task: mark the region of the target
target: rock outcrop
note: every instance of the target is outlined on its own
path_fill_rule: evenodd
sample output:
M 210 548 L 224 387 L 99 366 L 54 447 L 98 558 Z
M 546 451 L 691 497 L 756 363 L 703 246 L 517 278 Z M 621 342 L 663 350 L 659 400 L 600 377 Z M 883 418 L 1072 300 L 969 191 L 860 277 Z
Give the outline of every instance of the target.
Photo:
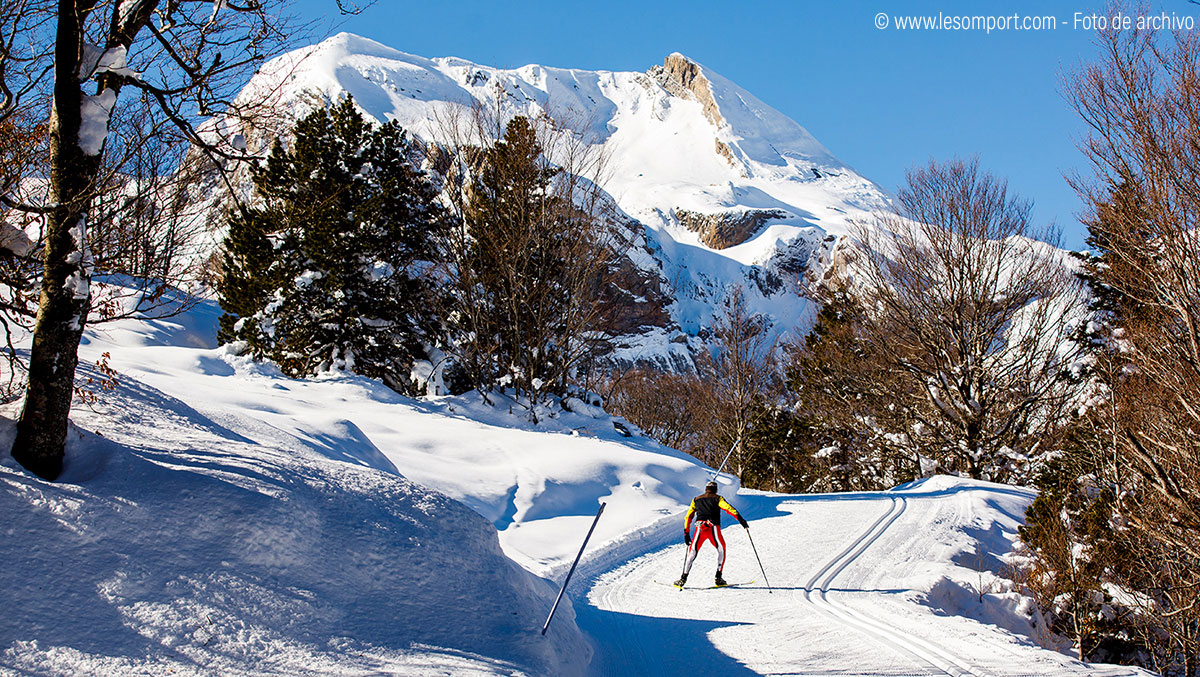
M 679 223 L 689 230 L 697 233 L 704 244 L 713 249 L 720 250 L 743 243 L 756 233 L 767 221 L 787 218 L 790 214 L 780 209 L 749 209 L 711 214 L 706 214 L 675 208 L 674 213 Z
M 699 65 L 679 53 L 674 53 L 665 58 L 664 66 L 656 66 L 650 69 L 649 73 L 662 87 L 675 96 L 696 101 L 702 105 L 705 116 L 715 127 L 721 128 L 725 123 L 713 95 L 711 85 Z
M 679 53 L 674 53 L 665 58 L 663 66 L 654 66 L 647 73 L 671 95 L 699 102 L 707 120 L 718 130 L 727 125 L 714 98 L 711 83 L 704 75 L 700 66 Z M 738 166 L 737 160 L 728 144 L 714 137 L 716 151 L 734 167 Z

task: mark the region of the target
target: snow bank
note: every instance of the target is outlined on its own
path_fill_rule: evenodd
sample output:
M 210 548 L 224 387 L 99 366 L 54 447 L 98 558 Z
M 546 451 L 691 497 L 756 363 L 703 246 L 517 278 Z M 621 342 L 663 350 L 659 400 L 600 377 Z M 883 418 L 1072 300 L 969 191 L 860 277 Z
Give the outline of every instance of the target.
M 0 459 L 0 510 L 6 517 L 0 548 L 0 588 L 6 609 L 0 616 L 0 668 L 39 674 L 375 674 L 383 671 L 410 674 L 574 674 L 582 671 L 591 653 L 574 624 L 571 606 L 562 607 L 546 639 L 537 634 L 556 592 L 551 582 L 532 576 L 503 555 L 492 525 L 461 504 L 393 473 L 374 468 L 378 460 L 349 445 L 338 460 L 310 450 L 257 442 L 181 400 L 124 373 L 117 393 L 104 396 L 105 416 L 77 415 L 105 436 L 72 430 L 65 473 L 59 483 L 46 483 L 18 469 L 6 452 Z M 0 443 L 7 450 L 14 428 L 6 418 L 0 426 Z
M 12 517 L 0 549 L 0 587 L 16 611 L 0 619 L 0 665 L 39 673 L 220 672 L 302 673 L 331 671 L 526 671 L 536 674 L 569 674 L 581 670 L 590 656 L 568 605 L 561 607 L 547 639 L 537 634 L 556 593 L 554 584 L 535 575 L 559 577 L 574 556 L 601 500 L 609 503 L 589 549 L 602 548 L 667 515 L 679 514 L 710 472 L 693 458 L 615 429 L 612 417 L 581 401 L 534 426 L 515 403 L 499 398 L 489 405 L 473 397 L 411 400 L 365 378 L 340 373 L 302 381 L 216 347 L 217 305 L 206 301 L 171 320 L 124 321 L 88 330 L 81 348 L 81 370 L 107 352 L 121 384 L 92 407 L 76 407 L 73 419 L 86 432 L 74 431 L 62 483 L 49 484 L 27 475 L 7 455 L 0 463 L 0 510 Z
M 601 500 L 609 504 L 593 538 L 599 546 L 665 514 L 679 512 L 704 485 L 710 470 L 688 455 L 642 437 L 627 438 L 614 427 L 614 419 L 588 407 L 573 412 L 560 409 L 534 426 L 519 403 L 495 394 L 489 406 L 477 395 L 416 400 L 400 396 L 373 380 L 333 373 L 313 380 L 292 380 L 270 365 L 235 356 L 215 347 L 217 306 L 206 301 L 178 319 L 123 323 L 92 335 L 83 351 L 85 363 L 109 351 L 113 369 L 187 403 L 225 426 L 264 446 L 307 452 L 400 475 L 459 500 L 486 518 L 500 533 L 500 542 L 507 555 L 538 575 L 550 575 L 572 560 Z

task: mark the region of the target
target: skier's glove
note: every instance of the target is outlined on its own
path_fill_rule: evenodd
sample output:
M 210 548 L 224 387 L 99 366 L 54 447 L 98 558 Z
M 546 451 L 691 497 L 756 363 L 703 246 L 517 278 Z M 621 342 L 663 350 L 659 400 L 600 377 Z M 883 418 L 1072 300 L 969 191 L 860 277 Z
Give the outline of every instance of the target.
M 689 546 L 690 546 L 692 541 L 690 533 L 690 531 L 686 530 L 685 529 L 684 536 L 685 544 Z
M 740 514 L 735 517 L 743 528 L 748 529 L 748 523 Z

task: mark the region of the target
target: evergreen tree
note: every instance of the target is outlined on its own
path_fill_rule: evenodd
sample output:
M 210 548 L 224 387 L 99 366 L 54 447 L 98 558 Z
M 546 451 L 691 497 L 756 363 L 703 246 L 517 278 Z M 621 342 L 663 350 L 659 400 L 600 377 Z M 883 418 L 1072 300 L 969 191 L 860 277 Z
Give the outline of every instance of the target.
M 290 149 L 277 142 L 265 166 L 254 170 L 254 184 L 262 205 L 232 217 L 226 244 L 219 293 L 227 314 L 221 318 L 221 339 L 243 341 L 251 355 L 273 359 L 290 376 L 305 376 L 334 367 L 381 379 L 393 389 L 407 390 L 412 362 L 423 354 L 424 345 L 433 343 L 438 323 L 433 307 L 434 285 L 424 269 L 435 257 L 435 242 L 448 223 L 446 214 L 436 203 L 436 189 L 412 163 L 413 144 L 395 122 L 371 126 L 348 97 L 330 109 L 317 109 L 297 123 Z
M 824 490 L 827 486 L 825 482 L 826 470 L 814 456 L 812 447 L 806 444 L 806 430 L 810 422 L 791 409 L 776 405 L 770 405 L 754 415 L 756 423 L 745 442 L 744 466 L 740 480 L 744 487 L 791 493 L 804 493 Z
M 908 438 L 923 432 L 910 407 L 921 405 L 920 397 L 913 397 L 901 375 L 887 368 L 861 330 L 860 322 L 862 310 L 859 301 L 843 290 L 829 289 L 816 322 L 802 346 L 792 348 L 786 372 L 788 392 L 796 401 L 796 415 L 802 423 L 800 444 L 815 465 L 814 490 L 838 491 L 883 489 L 922 475 L 920 459 L 911 453 L 913 445 Z
M 505 385 L 528 398 L 535 419 L 535 405 L 544 393 L 564 394 L 573 372 L 594 349 L 589 344 L 603 314 L 598 303 L 601 286 L 599 280 L 611 255 L 600 243 L 601 227 L 594 215 L 583 212 L 572 200 L 580 179 L 555 167 L 545 155 L 532 121 L 518 115 L 507 123 L 502 137 L 476 154 L 478 161 L 467 191 L 463 217 L 466 233 L 457 264 L 459 280 L 455 327 L 465 367 L 482 390 Z
M 1113 599 L 1111 584 L 1121 577 L 1113 575 L 1114 570 L 1126 568 L 1136 555 L 1131 543 L 1115 526 L 1116 493 L 1097 471 L 1103 464 L 1104 441 L 1090 421 L 1078 421 L 1069 431 L 1061 453 L 1048 459 L 1035 476 L 1034 484 L 1041 491 L 1026 513 L 1026 524 L 1019 528 L 1021 540 L 1029 548 L 1032 562 L 1024 576 L 1026 588 L 1041 606 L 1038 620 L 1053 632 L 1073 640 L 1079 660 L 1127 662 L 1138 654 L 1130 633 L 1131 611 Z

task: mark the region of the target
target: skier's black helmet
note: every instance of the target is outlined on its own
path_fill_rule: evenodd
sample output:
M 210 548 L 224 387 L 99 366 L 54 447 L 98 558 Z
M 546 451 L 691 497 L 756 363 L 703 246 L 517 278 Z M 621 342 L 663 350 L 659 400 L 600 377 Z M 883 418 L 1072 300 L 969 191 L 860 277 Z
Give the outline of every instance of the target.
M 718 487 L 718 483 L 714 480 L 710 480 L 705 486 L 705 490 L 708 492 L 716 493 Z

